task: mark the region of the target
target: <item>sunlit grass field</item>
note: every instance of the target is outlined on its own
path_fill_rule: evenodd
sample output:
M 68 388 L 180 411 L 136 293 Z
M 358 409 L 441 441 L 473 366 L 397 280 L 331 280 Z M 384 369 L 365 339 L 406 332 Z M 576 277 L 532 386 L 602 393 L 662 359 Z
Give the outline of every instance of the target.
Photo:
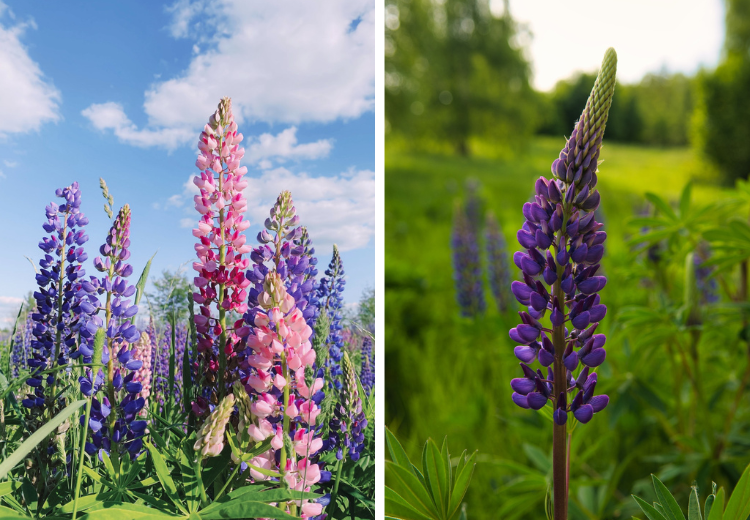
M 385 215 L 385 286 L 386 424 L 397 434 L 415 462 L 420 459 L 422 442 L 428 437 L 440 439 L 447 435 L 454 456 L 464 449 L 479 451 L 479 462 L 467 499 L 469 518 L 544 518 L 545 475 L 550 466 L 551 428 L 537 413 L 518 409 L 510 400 L 510 379 L 520 375 L 508 329 L 519 321 L 513 311 L 501 316 L 487 290 L 488 309 L 483 317 L 473 320 L 460 318 L 453 287 L 450 238 L 454 200 L 463 197 L 467 178 L 479 180 L 486 207 L 497 215 L 509 246 L 508 257 L 517 279 L 510 257 L 519 247 L 515 235 L 523 221 L 521 206 L 532 196 L 534 181 L 540 174 L 550 178 L 550 166 L 564 144 L 564 139 L 536 138 L 524 152 L 491 157 L 491 146 L 476 147 L 485 153 L 470 158 L 404 151 L 398 146 L 386 146 Z M 571 494 L 572 518 L 629 518 L 638 511 L 628 494 L 635 492 L 648 496 L 648 476 L 653 472 L 669 478 L 670 466 L 660 457 L 671 445 L 661 426 L 666 419 L 659 403 L 668 401 L 671 383 L 660 386 L 659 375 L 667 368 L 654 359 L 647 361 L 642 350 L 634 349 L 617 325 L 617 312 L 626 304 L 645 303 L 648 296 L 625 240 L 639 230 L 627 222 L 645 205 L 644 192 L 654 192 L 675 201 L 687 181 L 694 180 L 693 200 L 698 205 L 727 196 L 730 191 L 714 182 L 690 149 L 652 149 L 604 142 L 600 168 L 601 213 L 608 236 L 602 268 L 610 281 L 601 296 L 609 311 L 598 331 L 608 334 L 608 357 L 601 369 L 598 390 L 611 395 L 610 407 L 574 433 L 571 478 L 579 483 Z M 744 366 L 735 366 L 725 375 L 730 382 L 736 380 Z M 723 484 L 731 487 L 736 469 L 727 467 Z M 669 484 L 689 486 L 690 482 L 675 481 Z M 712 348 L 703 341 L 701 349 Z

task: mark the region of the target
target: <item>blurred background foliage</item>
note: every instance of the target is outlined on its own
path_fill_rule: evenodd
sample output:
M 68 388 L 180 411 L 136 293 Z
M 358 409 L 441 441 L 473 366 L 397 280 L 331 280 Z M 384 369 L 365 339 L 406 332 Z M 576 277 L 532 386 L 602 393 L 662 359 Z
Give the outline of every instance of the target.
M 610 281 L 601 296 L 609 311 L 599 330 L 607 335 L 607 360 L 601 368 L 598 390 L 611 395 L 610 408 L 573 434 L 570 520 L 643 517 L 630 494 L 653 500 L 650 476 L 654 472 L 686 505 L 691 481 L 707 493 L 713 480 L 731 491 L 750 457 L 750 343 L 747 260 L 750 255 L 750 193 L 745 183 L 750 165 L 750 0 L 727 0 L 727 41 L 718 67 L 689 76 L 661 70 L 645 76 L 635 84 L 618 84 L 605 137 L 599 180 L 602 202 L 597 219 L 604 222 L 608 237 L 602 267 Z M 509 380 L 519 372 L 507 330 L 518 322 L 517 308 L 500 312 L 486 283 L 487 311 L 472 318 L 462 318 L 456 301 L 450 245 L 454 207 L 475 192 L 480 201 L 470 203 L 496 215 L 508 245 L 508 261 L 519 247 L 515 236 L 523 221 L 521 206 L 532 196 L 534 179 L 549 172 L 593 85 L 595 70 L 560 81 L 549 93 L 532 89 L 526 48 L 532 35 L 512 19 L 512 5 L 506 4 L 501 17 L 494 16 L 482 0 L 388 0 L 386 4 L 385 365 L 386 423 L 416 461 L 426 438 L 449 439 L 456 450 L 478 450 L 476 472 L 466 500 L 468 518 L 543 519 L 551 478 L 551 431 L 545 418 L 511 403 Z

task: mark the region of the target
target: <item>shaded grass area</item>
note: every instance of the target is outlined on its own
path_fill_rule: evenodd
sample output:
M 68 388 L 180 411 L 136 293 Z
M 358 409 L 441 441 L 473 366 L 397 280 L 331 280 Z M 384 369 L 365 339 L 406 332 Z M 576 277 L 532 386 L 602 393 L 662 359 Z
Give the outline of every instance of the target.
M 524 220 L 520 208 L 532 196 L 534 180 L 541 175 L 550 177 L 550 166 L 564 144 L 563 139 L 537 138 L 521 156 L 504 158 L 470 158 L 398 151 L 386 152 L 385 213 L 385 286 L 386 424 L 397 434 L 413 460 L 419 460 L 421 445 L 428 436 L 439 439 L 448 434 L 453 449 L 480 450 L 480 460 L 467 500 L 470 518 L 543 518 L 551 449 L 551 427 L 539 414 L 518 409 L 510 400 L 509 380 L 520 373 L 507 330 L 519 321 L 515 312 L 499 313 L 487 290 L 488 312 L 476 320 L 459 318 L 452 277 L 450 234 L 454 199 L 463 197 L 466 178 L 478 179 L 487 208 L 497 215 L 509 246 L 508 256 L 520 248 L 514 236 Z M 601 214 L 608 234 L 607 251 L 602 266 L 610 281 L 601 296 L 610 311 L 598 330 L 608 335 L 608 360 L 600 370 L 600 390 L 613 397 L 609 409 L 575 432 L 572 451 L 576 462 L 570 473 L 579 481 L 571 507 L 581 511 L 574 518 L 628 518 L 637 511 L 627 494 L 647 490 L 649 473 L 661 471 L 663 462 L 653 457 L 671 446 L 663 427 L 669 407 L 660 403 L 669 398 L 667 389 L 660 389 L 658 381 L 624 385 L 629 381 L 637 381 L 646 364 L 649 375 L 661 369 L 629 343 L 628 337 L 617 330 L 616 315 L 623 305 L 648 302 L 648 289 L 641 286 L 639 271 L 625 241 L 635 230 L 626 221 L 645 205 L 643 194 L 649 190 L 675 201 L 687 180 L 705 178 L 699 162 L 689 149 L 657 149 L 609 144 L 602 149 L 599 182 L 602 197 Z M 708 181 L 696 183 L 693 199 L 700 204 L 726 196 L 728 191 Z M 727 467 L 724 484 L 732 484 L 735 468 Z

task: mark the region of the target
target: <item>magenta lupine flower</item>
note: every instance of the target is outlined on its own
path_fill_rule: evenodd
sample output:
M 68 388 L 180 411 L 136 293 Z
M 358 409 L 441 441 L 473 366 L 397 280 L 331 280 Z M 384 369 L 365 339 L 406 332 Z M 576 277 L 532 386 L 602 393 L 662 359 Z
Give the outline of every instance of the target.
M 201 134 L 198 145 L 200 152 L 195 164 L 202 172 L 192 180 L 201 192 L 195 198 L 195 208 L 202 215 L 193 233 L 200 241 L 194 246 L 199 260 L 192 265 L 198 274 L 194 279 L 198 292 L 194 293 L 194 300 L 200 307 L 200 311 L 195 317 L 197 336 L 197 363 L 205 398 L 218 402 L 226 393 L 234 377 L 228 366 L 236 363 L 235 353 L 245 348 L 242 339 L 247 333 L 242 320 L 227 324 L 226 318 L 232 311 L 242 315 L 247 309 L 247 288 L 251 284 L 244 275 L 250 261 L 242 256 L 252 250 L 243 233 L 251 224 L 243 218 L 247 204 L 242 192 L 248 182 L 243 178 L 248 169 L 239 163 L 245 152 L 239 145 L 243 138 L 234 121 L 230 98 L 223 98 Z M 193 409 L 197 412 L 205 413 L 206 407 L 199 404 Z

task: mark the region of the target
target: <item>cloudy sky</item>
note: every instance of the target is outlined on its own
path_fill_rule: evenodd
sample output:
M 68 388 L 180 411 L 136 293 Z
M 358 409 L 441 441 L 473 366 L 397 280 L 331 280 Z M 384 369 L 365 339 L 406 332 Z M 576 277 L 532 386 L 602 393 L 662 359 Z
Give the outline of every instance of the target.
M 511 15 L 519 22 L 526 24 L 533 38 L 520 42 L 528 45 L 534 72 L 534 87 L 543 90 L 550 90 L 557 81 L 568 77 L 577 71 L 592 71 L 598 68 L 605 50 L 612 45 L 618 52 L 618 78 L 625 82 L 637 82 L 645 73 L 658 71 L 663 67 L 670 71 L 693 73 L 701 66 L 714 67 L 718 61 L 723 40 L 724 9 L 722 0 L 594 0 L 510 0 Z M 503 12 L 504 0 L 491 0 L 491 7 L 494 13 Z
M 11 310 L 34 286 L 34 273 L 25 255 L 38 262 L 45 205 L 54 198 L 54 190 L 78 180 L 83 192 L 83 208 L 92 222 L 88 227 L 90 257 L 105 237 L 110 223 L 102 208 L 98 177 L 106 179 L 118 207 L 127 202 L 132 206 L 132 262 L 137 273 L 155 251 L 152 274 L 179 267 L 193 258 L 191 227 L 196 220 L 191 189 L 198 134 L 221 97 L 230 95 L 247 152 L 243 162 L 249 167 L 248 214 L 254 225 L 246 232 L 253 238 L 280 190 L 291 190 L 303 222 L 310 230 L 322 266 L 329 262 L 333 243 L 340 245 L 348 279 L 346 302 L 356 302 L 364 288 L 374 286 L 374 8 L 372 0 L 351 0 L 252 2 L 233 0 L 120 3 L 46 3 L 42 9 L 21 0 L 0 1 L 0 190 L 4 195 L 0 208 L 0 268 L 0 319 L 9 320 Z

